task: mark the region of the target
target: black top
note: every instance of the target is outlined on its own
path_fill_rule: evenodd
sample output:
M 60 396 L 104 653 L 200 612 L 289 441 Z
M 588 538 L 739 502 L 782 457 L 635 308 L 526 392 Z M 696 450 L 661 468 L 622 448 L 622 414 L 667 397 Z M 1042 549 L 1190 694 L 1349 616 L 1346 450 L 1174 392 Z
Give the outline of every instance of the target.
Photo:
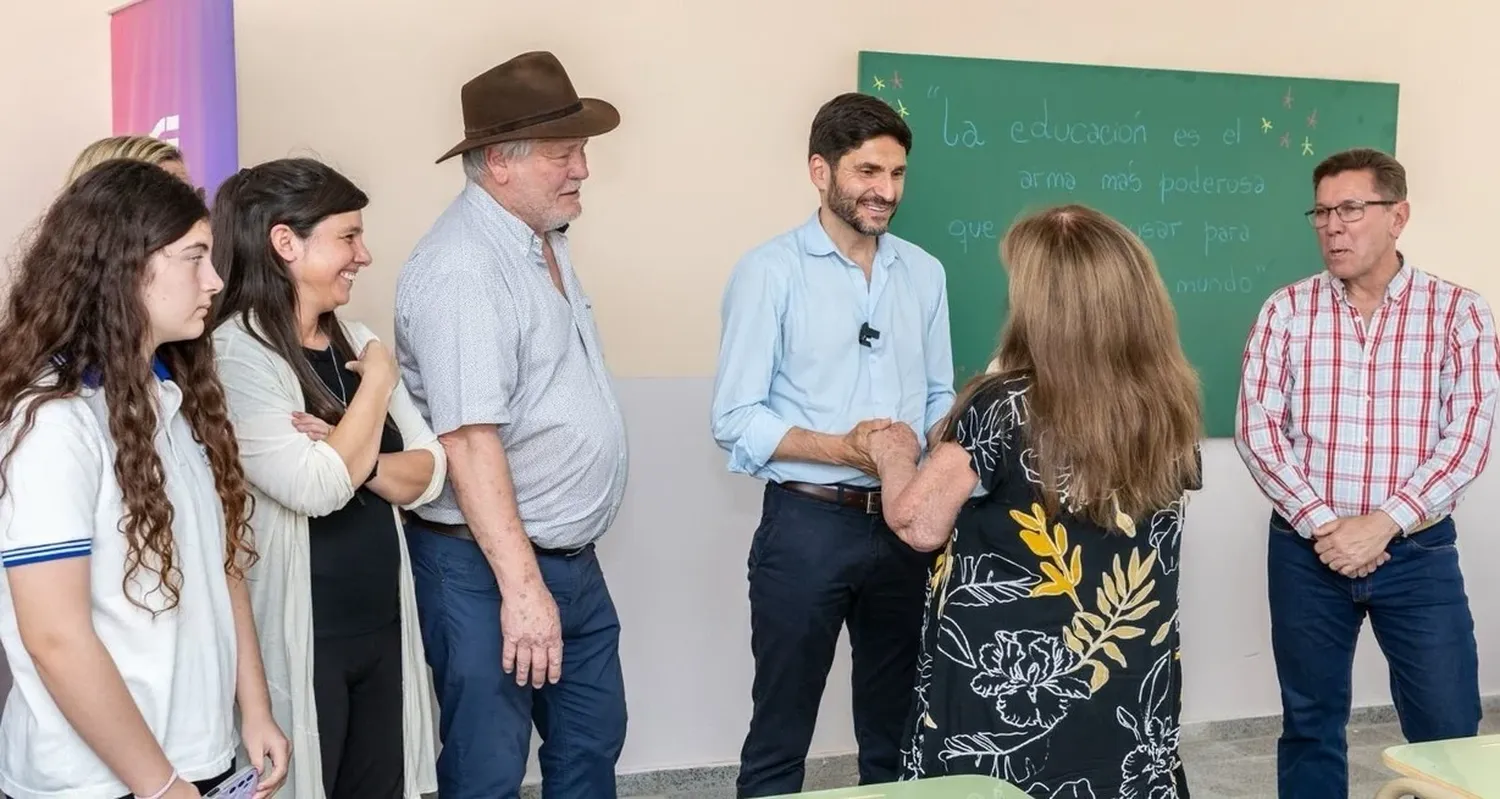
M 309 518 L 313 627 L 315 636 L 357 635 L 378 630 L 399 620 L 399 573 L 400 565 L 399 534 L 391 504 L 366 487 L 361 487 L 344 507 L 326 516 Z M 352 399 L 359 386 L 359 378 L 328 350 L 303 349 L 311 365 L 336 398 Z M 380 453 L 403 452 L 404 440 L 388 417 L 380 444 Z
M 1044 510 L 1035 456 L 1024 434 L 1030 417 L 1025 379 L 1001 379 L 981 390 L 962 412 L 956 441 L 967 450 L 985 493 L 965 504 L 929 582 L 915 707 L 908 723 L 903 772 L 908 779 L 975 772 L 1005 778 L 1036 797 L 1122 797 L 1176 799 L 1187 796 L 1186 778 L 1178 750 L 1181 679 L 1178 624 L 1179 553 L 1184 497 L 1133 521 L 1123 516 L 1107 529 L 1065 511 L 1053 518 Z M 1063 471 L 1061 501 L 1067 506 L 1067 471 Z

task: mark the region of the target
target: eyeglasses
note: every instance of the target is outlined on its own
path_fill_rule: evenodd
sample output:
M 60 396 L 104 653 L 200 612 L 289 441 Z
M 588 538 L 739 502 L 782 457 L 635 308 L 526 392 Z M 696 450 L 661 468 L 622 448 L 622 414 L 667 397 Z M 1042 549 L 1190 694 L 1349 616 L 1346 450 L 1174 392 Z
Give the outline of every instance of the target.
M 1332 207 L 1318 206 L 1304 213 L 1313 227 L 1320 229 L 1328 225 L 1330 212 L 1336 212 L 1339 219 L 1343 222 L 1348 223 L 1357 221 L 1363 217 L 1368 206 L 1388 206 L 1398 204 L 1399 201 L 1389 200 L 1348 200 Z

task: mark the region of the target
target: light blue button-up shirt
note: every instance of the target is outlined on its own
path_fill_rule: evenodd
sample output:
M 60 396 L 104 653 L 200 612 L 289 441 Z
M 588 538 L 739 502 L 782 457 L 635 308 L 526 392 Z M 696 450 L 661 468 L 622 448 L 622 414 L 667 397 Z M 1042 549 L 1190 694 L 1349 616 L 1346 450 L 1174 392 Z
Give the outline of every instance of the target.
M 776 447 L 793 426 L 838 436 L 865 419 L 886 418 L 907 423 L 925 444 L 926 432 L 948 412 L 955 398 L 945 273 L 940 262 L 919 247 L 890 233 L 880 236 L 868 284 L 861 268 L 839 252 L 814 213 L 806 223 L 753 249 L 735 266 L 722 299 L 720 352 L 712 408 L 712 432 L 719 445 L 729 453 L 728 469 L 768 480 L 871 486 L 879 481 L 849 466 L 771 460 Z M 865 323 L 880 334 L 868 347 L 860 344 L 860 330 Z

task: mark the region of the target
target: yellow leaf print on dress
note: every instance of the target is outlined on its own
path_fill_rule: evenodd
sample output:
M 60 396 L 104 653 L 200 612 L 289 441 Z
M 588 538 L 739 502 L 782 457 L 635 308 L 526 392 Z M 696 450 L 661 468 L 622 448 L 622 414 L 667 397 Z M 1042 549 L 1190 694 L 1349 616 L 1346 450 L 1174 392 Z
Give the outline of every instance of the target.
M 1044 510 L 1038 503 L 1033 503 L 1031 516 L 1015 509 L 1010 511 L 1010 516 L 1022 526 L 1020 534 L 1022 540 L 1033 553 L 1044 559 L 1040 567 L 1046 580 L 1032 589 L 1031 597 L 1068 595 L 1078 610 L 1082 611 L 1084 607 L 1075 589 L 1082 577 L 1081 547 L 1074 547 L 1070 560 L 1068 556 L 1068 540 L 1066 528 L 1060 524 L 1054 524 L 1050 537 L 1047 532 L 1047 518 Z
M 1076 592 L 1082 580 L 1082 546 L 1073 546 L 1070 552 L 1067 531 L 1062 523 L 1052 523 L 1050 535 L 1045 510 L 1037 503 L 1032 503 L 1031 514 L 1011 509 L 1010 516 L 1022 527 L 1018 534 L 1030 551 L 1042 559 L 1040 566 L 1046 580 L 1032 589 L 1032 597 L 1067 595 L 1073 602 L 1076 610 L 1070 622 L 1061 629 L 1065 646 L 1081 658 L 1074 670 L 1091 669 L 1090 690 L 1096 692 L 1110 679 L 1110 660 L 1122 668 L 1127 668 L 1127 660 L 1116 642 L 1136 639 L 1146 634 L 1146 629 L 1132 623 L 1146 618 L 1161 602 L 1150 598 L 1156 581 L 1149 579 L 1157 554 L 1151 549 L 1143 560 L 1139 549 L 1132 549 L 1128 563 L 1122 564 L 1119 554 L 1113 558 L 1112 568 L 1102 575 L 1102 586 L 1096 590 L 1096 613 L 1086 608 Z M 1127 532 L 1133 534 L 1133 524 Z

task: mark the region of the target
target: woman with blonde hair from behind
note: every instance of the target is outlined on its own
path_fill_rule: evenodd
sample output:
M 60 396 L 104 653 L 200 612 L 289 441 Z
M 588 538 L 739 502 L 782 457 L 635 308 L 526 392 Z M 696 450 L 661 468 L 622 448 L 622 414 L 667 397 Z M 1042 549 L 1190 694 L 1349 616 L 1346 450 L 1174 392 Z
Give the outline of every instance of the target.
M 1189 795 L 1178 748 L 1180 685 L 1177 624 L 1180 535 L 1186 492 L 1201 487 L 1198 445 L 1201 423 L 1198 381 L 1180 346 L 1174 310 L 1150 253 L 1124 226 L 1093 209 L 1069 204 L 1023 218 L 1006 235 L 1000 251 L 1009 276 L 1010 312 L 992 370 L 966 385 L 939 431 L 940 441 L 919 469 L 916 435 L 898 424 L 876 434 L 871 450 L 884 488 L 883 509 L 890 527 L 907 543 L 922 550 L 944 549 L 929 582 L 918 682 L 902 776 L 913 779 L 967 771 L 1004 777 L 1040 799 L 1077 796 L 1170 799 Z
M 185 159 L 179 148 L 169 142 L 146 135 L 120 135 L 100 139 L 85 147 L 76 158 L 65 183 L 70 184 L 97 165 L 109 160 L 122 159 L 148 163 L 162 168 L 185 182 L 190 182 Z

